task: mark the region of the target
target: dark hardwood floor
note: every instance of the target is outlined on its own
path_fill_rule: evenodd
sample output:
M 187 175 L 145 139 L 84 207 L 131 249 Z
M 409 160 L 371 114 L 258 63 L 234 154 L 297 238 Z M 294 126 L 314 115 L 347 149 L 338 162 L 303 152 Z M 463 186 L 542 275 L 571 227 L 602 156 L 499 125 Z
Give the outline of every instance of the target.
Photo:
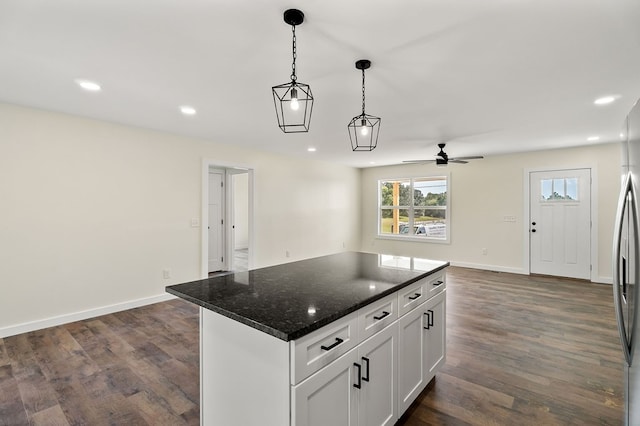
M 426 392 L 422 394 L 398 424 L 407 425 L 622 425 L 622 356 L 619 350 L 610 286 L 548 277 L 532 277 L 451 267 L 448 275 L 447 292 L 447 363 Z M 21 335 L 0 339 L 0 425 L 170 425 L 199 424 L 199 405 L 198 312 L 196 306 L 179 299 Z

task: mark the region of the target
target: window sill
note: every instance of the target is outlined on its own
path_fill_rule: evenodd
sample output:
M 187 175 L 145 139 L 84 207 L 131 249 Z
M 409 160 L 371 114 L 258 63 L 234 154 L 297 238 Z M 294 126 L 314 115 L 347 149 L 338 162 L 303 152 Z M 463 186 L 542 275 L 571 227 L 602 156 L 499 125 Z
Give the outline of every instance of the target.
M 417 242 L 426 243 L 445 244 L 450 244 L 450 239 L 443 239 L 423 237 L 413 236 L 402 236 L 390 235 L 378 234 L 375 239 L 384 240 L 393 240 L 398 241 Z

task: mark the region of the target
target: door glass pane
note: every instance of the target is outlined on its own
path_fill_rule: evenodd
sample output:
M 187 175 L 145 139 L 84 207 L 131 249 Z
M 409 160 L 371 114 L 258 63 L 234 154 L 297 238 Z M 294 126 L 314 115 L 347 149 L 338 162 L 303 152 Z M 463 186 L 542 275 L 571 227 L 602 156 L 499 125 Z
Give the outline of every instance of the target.
M 562 179 L 553 179 L 553 188 L 552 199 L 564 199 L 565 195 L 565 190 L 564 179 L 560 178 Z
M 552 188 L 553 183 L 551 179 L 542 179 L 541 182 L 541 196 L 542 200 L 547 200 L 551 199 L 552 191 L 553 193 Z
M 567 178 L 566 180 L 565 178 L 566 186 L 566 196 L 565 198 L 569 200 L 578 200 L 578 179 L 576 178 Z

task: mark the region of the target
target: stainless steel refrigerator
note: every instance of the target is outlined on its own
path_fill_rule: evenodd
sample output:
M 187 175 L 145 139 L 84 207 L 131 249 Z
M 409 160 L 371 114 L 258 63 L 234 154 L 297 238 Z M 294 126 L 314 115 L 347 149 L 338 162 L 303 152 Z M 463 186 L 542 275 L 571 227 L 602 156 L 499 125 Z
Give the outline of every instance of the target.
M 640 100 L 627 116 L 621 133 L 622 145 L 622 161 L 621 190 L 615 224 L 613 254 L 613 283 L 614 303 L 624 362 L 625 394 L 624 425 L 640 425 L 640 350 L 637 346 L 640 330 L 638 310 L 638 296 L 636 286 L 640 281 L 640 260 L 638 256 L 640 252 L 640 207 L 638 198 L 640 194 Z

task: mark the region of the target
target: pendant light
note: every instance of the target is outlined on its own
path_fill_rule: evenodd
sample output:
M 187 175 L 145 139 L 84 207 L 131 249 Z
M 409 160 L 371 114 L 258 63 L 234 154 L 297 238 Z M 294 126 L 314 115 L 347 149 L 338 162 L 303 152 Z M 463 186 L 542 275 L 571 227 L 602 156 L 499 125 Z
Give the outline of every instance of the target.
M 295 27 L 304 21 L 304 14 L 300 10 L 294 9 L 289 9 L 284 12 L 284 22 L 292 26 L 292 68 L 291 81 L 283 84 L 272 87 L 273 96 L 277 117 L 279 127 L 286 133 L 308 132 L 314 99 L 309 85 L 297 82 L 296 69 L 296 60 L 297 56 L 296 47 L 296 38 Z
M 376 148 L 381 119 L 380 117 L 376 117 L 365 113 L 365 70 L 371 67 L 371 63 L 368 59 L 357 60 L 355 64 L 356 69 L 362 70 L 362 113 L 352 119 L 348 125 L 349 135 L 353 151 L 371 151 Z

